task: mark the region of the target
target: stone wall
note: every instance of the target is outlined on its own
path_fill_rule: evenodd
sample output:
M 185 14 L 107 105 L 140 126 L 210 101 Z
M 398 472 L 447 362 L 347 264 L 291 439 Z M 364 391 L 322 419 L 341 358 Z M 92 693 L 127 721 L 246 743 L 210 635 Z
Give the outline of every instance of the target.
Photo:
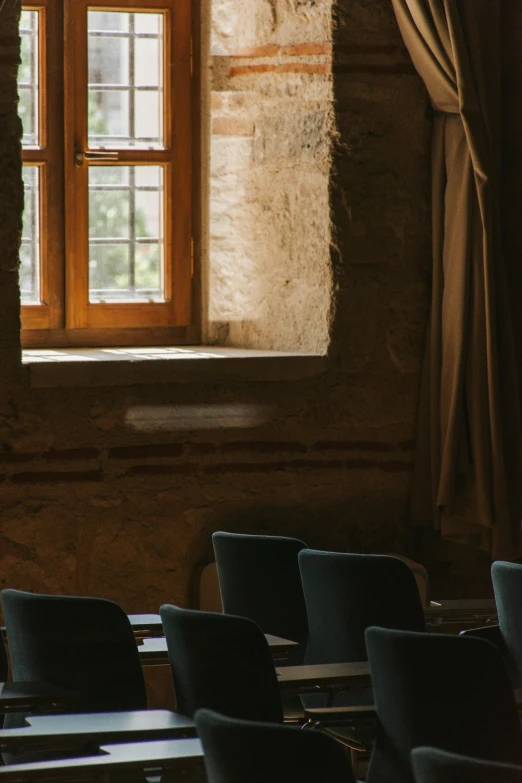
M 330 262 L 331 234 L 329 200 L 332 138 L 334 127 L 331 69 L 332 49 L 332 0 L 321 0 L 308 5 L 284 2 L 253 2 L 236 5 L 233 0 L 217 0 L 211 8 L 211 56 L 212 78 L 210 102 L 210 203 L 208 273 L 208 341 L 257 348 L 325 352 L 328 346 L 332 289 Z
M 111 597 L 130 611 L 156 611 L 162 601 L 189 603 L 195 573 L 211 556 L 211 531 L 223 529 L 298 535 L 312 546 L 363 551 L 404 551 L 420 366 L 430 276 L 429 127 L 424 90 L 403 49 L 388 0 L 351 0 L 335 10 L 323 0 L 251 0 L 224 5 L 216 0 L 210 73 L 212 202 L 208 265 L 210 338 L 224 343 L 329 350 L 326 372 L 315 378 L 293 381 L 200 383 L 100 388 L 32 389 L 20 363 L 16 246 L 20 220 L 21 183 L 14 81 L 17 55 L 16 19 L 12 11 L 2 18 L 0 49 L 0 584 L 35 590 L 82 593 Z M 257 425 L 229 428 L 203 422 L 191 429 L 154 426 L 154 410 L 211 405 L 254 405 L 267 412 Z M 151 427 L 133 428 L 129 412 L 136 408 L 151 410 Z

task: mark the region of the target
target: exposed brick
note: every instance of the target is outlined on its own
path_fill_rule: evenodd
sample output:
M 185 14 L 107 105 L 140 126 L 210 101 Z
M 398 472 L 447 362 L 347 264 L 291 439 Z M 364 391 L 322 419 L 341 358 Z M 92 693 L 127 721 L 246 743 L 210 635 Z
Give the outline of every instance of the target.
M 378 463 L 374 460 L 363 459 L 355 460 L 345 460 L 344 465 L 345 469 L 350 470 L 364 470 L 369 469 L 376 468 Z
M 250 119 L 241 117 L 219 117 L 212 120 L 212 132 L 214 135 L 233 136 L 254 136 L 255 126 L 254 121 Z
M 218 450 L 216 444 L 206 443 L 190 443 L 190 453 L 196 455 L 200 455 L 215 454 Z
M 378 464 L 378 469 L 388 472 L 399 472 L 410 471 L 413 466 L 413 461 L 412 460 L 408 461 L 389 461 L 383 462 Z
M 280 47 L 277 45 L 264 45 L 266 46 L 252 47 L 247 47 L 227 56 L 233 58 L 245 58 L 268 57 L 276 56 L 280 52 Z
M 266 453 L 270 454 L 279 452 L 300 453 L 307 452 L 307 446 L 298 442 L 257 441 L 238 441 L 221 444 L 218 450 L 223 453 L 245 452 Z
M 289 73 L 318 74 L 327 74 L 331 73 L 331 65 L 328 63 L 285 63 L 275 65 L 267 64 L 236 66 L 230 67 L 229 76 L 232 78 L 236 76 L 272 73 L 284 74 Z
M 183 444 L 178 443 L 170 444 L 157 444 L 142 446 L 117 447 L 109 450 L 108 455 L 109 459 L 135 459 L 150 458 L 177 457 L 183 455 Z
M 389 451 L 390 449 L 389 444 L 381 443 L 376 443 L 369 441 L 319 441 L 313 444 L 313 448 L 320 451 L 375 451 Z
M 28 462 L 36 458 L 39 455 L 36 453 L 27 453 L 5 452 L 0 452 L 0 464 L 14 464 Z
M 340 469 L 344 468 L 346 464 L 344 460 L 326 460 L 310 459 L 308 460 L 296 460 L 288 463 L 288 467 L 294 469 L 318 469 L 323 470 L 336 469 Z
M 288 463 L 280 462 L 252 463 L 220 463 L 206 466 L 203 472 L 210 474 L 219 474 L 235 472 L 236 473 L 267 473 L 284 471 Z
M 100 471 L 91 471 L 77 472 L 67 471 L 65 472 L 28 472 L 15 474 L 11 476 L 11 480 L 16 484 L 52 483 L 103 482 L 103 473 Z
M 332 54 L 332 43 L 307 43 L 305 44 L 301 44 L 282 46 L 280 50 L 281 55 L 286 56 L 302 56 L 325 55 Z
M 79 448 L 77 449 L 53 449 L 47 452 L 42 455 L 43 459 L 48 461 L 86 460 L 98 458 L 100 453 L 96 448 Z
M 199 467 L 196 463 L 187 463 L 175 465 L 170 464 L 160 465 L 139 465 L 131 467 L 128 472 L 128 476 L 147 476 L 170 475 L 174 475 L 178 474 L 185 475 L 197 473 Z
M 345 63 L 333 63 L 332 70 L 334 74 L 377 74 L 382 75 L 386 74 L 397 75 L 415 75 L 417 72 L 412 64 L 409 63 L 385 64 Z
M 398 442 L 397 446 L 397 450 L 405 452 L 410 452 L 414 450 L 416 446 L 416 442 L 413 440 L 409 440 L 405 441 L 402 441 Z
M 384 54 L 388 55 L 405 50 L 404 47 L 398 45 L 378 44 L 347 44 L 335 43 L 334 48 L 335 53 L 355 55 L 362 54 Z
M 363 460 L 346 460 L 344 464 L 347 470 L 362 470 L 373 469 L 382 470 L 388 472 L 400 472 L 408 470 L 411 468 L 412 463 L 408 461 L 385 461 Z
M 386 453 L 400 451 L 410 451 L 414 445 L 413 441 L 400 442 L 396 444 L 383 442 L 363 441 L 353 440 L 355 441 L 319 441 L 313 444 L 313 448 L 322 451 L 366 451 Z

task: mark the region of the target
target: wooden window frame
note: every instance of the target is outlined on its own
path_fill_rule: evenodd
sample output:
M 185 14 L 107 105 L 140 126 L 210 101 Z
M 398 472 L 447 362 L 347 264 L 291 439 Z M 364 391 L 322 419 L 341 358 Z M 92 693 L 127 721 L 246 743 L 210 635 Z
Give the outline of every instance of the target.
M 200 342 L 198 264 L 199 237 L 195 234 L 199 226 L 199 103 L 195 90 L 199 75 L 194 54 L 198 51 L 199 13 L 194 0 L 37 0 L 22 3 L 24 10 L 39 10 L 40 145 L 38 149 L 22 148 L 23 163 L 38 165 L 40 170 L 40 273 L 41 304 L 22 304 L 22 345 L 26 347 L 179 344 L 196 344 Z M 88 303 L 88 169 L 104 163 L 89 160 L 78 166 L 76 154 L 87 150 L 87 9 L 162 12 L 165 20 L 164 124 L 165 148 L 160 150 L 119 149 L 118 160 L 109 165 L 162 165 L 164 170 L 165 218 L 165 301 L 156 303 Z

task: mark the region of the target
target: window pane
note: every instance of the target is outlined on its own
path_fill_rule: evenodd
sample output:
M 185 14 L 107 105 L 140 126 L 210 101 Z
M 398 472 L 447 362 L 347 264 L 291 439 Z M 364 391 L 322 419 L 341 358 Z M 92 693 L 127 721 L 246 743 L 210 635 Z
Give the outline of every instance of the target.
M 111 31 L 116 32 L 128 32 L 128 20 L 129 14 L 117 12 L 105 12 L 89 11 L 89 31 L 107 32 Z
M 90 133 L 89 142 L 89 147 L 127 147 L 130 130 L 129 123 L 129 92 L 116 90 L 110 91 L 99 91 L 89 90 L 89 129 Z
M 127 148 L 154 149 L 163 147 L 163 14 L 141 12 L 120 12 L 88 11 L 88 54 L 89 58 L 88 89 L 88 123 L 89 147 L 94 148 Z
M 22 304 L 36 304 L 40 302 L 40 242 L 39 209 L 39 166 L 23 166 L 24 193 L 25 201 L 23 219 L 23 225 L 20 252 L 20 262 L 19 275 Z
M 23 127 L 23 137 L 22 142 L 23 146 L 39 146 L 38 115 L 39 94 L 38 39 L 38 11 L 23 11 L 21 15 L 20 29 L 21 41 L 21 62 L 18 73 L 19 111 Z
M 164 231 L 163 208 L 163 170 L 161 166 L 91 166 L 89 170 L 89 301 L 93 303 L 100 302 L 145 302 L 164 301 L 163 264 Z
M 149 14 L 142 13 L 138 14 L 135 14 L 135 27 L 137 33 L 153 33 L 157 35 L 161 32 L 161 16 L 157 14 Z

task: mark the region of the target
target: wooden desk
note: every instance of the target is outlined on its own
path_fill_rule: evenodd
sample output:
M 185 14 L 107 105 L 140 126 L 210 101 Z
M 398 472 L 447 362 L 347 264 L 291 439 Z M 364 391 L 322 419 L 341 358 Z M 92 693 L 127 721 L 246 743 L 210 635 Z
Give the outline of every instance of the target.
M 366 662 L 341 663 L 280 667 L 276 669 L 279 684 L 281 689 L 286 693 L 310 693 L 330 690 L 334 688 L 345 687 L 371 687 L 370 664 Z
M 269 634 L 264 634 L 274 659 L 282 660 L 288 657 L 289 654 L 296 649 L 300 645 L 296 642 Z
M 148 637 L 152 638 L 157 637 L 164 637 L 164 632 L 160 614 L 136 614 L 134 615 L 128 615 L 129 620 L 136 636 L 143 638 Z
M 430 606 L 425 608 L 425 615 L 437 614 L 466 613 L 471 614 L 496 613 L 496 604 L 494 599 L 468 599 L 446 600 L 444 599 L 439 601 L 431 601 Z
M 487 623 L 497 621 L 497 609 L 494 599 L 463 599 L 459 600 L 443 600 L 430 602 L 430 606 L 424 609 L 424 614 L 428 625 L 440 625 L 444 623 L 470 623 L 478 625 L 483 625 Z
M 173 739 L 191 737 L 196 735 L 195 723 L 190 719 L 167 710 L 144 710 L 138 711 L 30 716 L 26 718 L 27 727 L 0 730 L 0 749 L 12 752 L 38 748 L 61 750 L 81 747 L 86 745 L 90 748 L 98 748 L 101 744 L 147 740 Z
M 166 638 L 160 637 L 158 638 L 144 638 L 142 642 L 138 647 L 141 661 L 143 665 L 160 665 L 168 663 L 168 652 Z M 293 641 L 274 636 L 269 634 L 264 634 L 275 660 L 284 660 L 293 649 L 298 646 L 298 643 Z
M 0 715 L 15 712 L 41 712 L 66 706 L 70 707 L 78 700 L 79 694 L 42 683 L 20 682 L 0 683 Z
M 40 783 L 53 783 L 63 778 L 70 778 L 74 773 L 80 777 L 83 770 L 93 775 L 108 772 L 113 775 L 119 772 L 126 775 L 136 771 L 158 769 L 164 772 L 174 770 L 181 774 L 195 768 L 203 771 L 203 752 L 200 739 L 162 740 L 150 742 L 128 743 L 102 746 L 98 755 L 68 759 L 12 765 L 0 767 L 0 780 L 9 783 L 23 783 L 33 781 Z

